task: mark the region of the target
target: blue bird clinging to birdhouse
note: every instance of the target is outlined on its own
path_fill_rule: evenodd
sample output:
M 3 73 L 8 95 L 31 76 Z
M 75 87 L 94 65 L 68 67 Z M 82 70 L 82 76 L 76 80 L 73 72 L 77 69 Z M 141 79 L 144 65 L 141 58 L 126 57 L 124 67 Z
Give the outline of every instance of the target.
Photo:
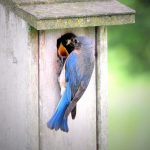
M 56 130 L 60 129 L 65 132 L 69 131 L 67 122 L 69 114 L 70 114 L 75 107 L 78 101 L 81 97 L 85 91 L 88 85 L 93 71 L 94 65 L 94 48 L 93 41 L 87 37 L 81 36 L 73 38 L 70 42 L 74 45 L 74 49 L 67 58 L 65 64 L 65 73 L 66 87 L 64 92 L 57 107 L 55 112 L 52 117 L 48 122 L 48 127 Z
M 57 55 L 59 59 L 59 73 L 58 71 L 59 79 L 58 78 L 61 90 L 61 94 L 62 96 L 66 88 L 65 73 L 65 64 L 64 66 L 65 61 L 71 52 L 74 50 L 75 46 L 73 42 L 73 39 L 77 36 L 73 33 L 69 32 L 70 33 L 66 33 L 59 38 L 57 40 Z M 72 110 L 71 115 L 72 119 L 75 119 L 76 115 L 76 107 Z

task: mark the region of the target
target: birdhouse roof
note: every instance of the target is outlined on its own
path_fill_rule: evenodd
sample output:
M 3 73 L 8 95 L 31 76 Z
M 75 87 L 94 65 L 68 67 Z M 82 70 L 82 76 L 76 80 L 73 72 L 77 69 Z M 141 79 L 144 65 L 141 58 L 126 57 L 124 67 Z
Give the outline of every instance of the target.
M 81 1 L 73 0 L 23 0 L 5 0 L 5 5 L 9 5 L 17 14 L 38 30 L 57 29 L 66 28 L 87 27 L 93 26 L 114 25 L 125 24 L 130 23 L 134 23 L 135 19 L 135 11 L 132 9 L 114 0 L 107 0 L 103 1 L 99 0 L 100 1 L 92 0 L 94 1 L 84 0 Z

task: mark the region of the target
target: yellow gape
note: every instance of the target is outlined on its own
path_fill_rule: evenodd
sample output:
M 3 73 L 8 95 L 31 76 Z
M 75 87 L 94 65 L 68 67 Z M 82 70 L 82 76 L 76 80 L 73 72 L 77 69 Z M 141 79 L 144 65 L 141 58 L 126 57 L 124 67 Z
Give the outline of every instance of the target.
M 69 54 L 66 49 L 63 45 L 62 43 L 61 43 L 58 49 L 58 53 L 59 55 L 64 57 L 68 57 Z

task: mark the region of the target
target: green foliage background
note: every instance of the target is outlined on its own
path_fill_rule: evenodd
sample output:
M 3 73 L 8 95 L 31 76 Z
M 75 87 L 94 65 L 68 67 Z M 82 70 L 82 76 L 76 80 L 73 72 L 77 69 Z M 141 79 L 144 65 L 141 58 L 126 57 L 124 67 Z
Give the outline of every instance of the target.
M 150 150 L 150 0 L 119 0 L 123 3 L 136 10 L 136 24 L 108 27 L 109 46 L 109 150 Z

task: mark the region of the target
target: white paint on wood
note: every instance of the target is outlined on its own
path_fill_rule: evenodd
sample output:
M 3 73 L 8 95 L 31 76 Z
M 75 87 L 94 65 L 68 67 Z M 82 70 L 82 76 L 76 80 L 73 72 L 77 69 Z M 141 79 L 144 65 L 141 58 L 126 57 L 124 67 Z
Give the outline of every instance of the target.
M 95 75 L 94 71 L 89 85 L 86 91 L 83 96 L 78 103 L 77 108 L 77 115 L 75 120 L 73 120 L 69 116 L 69 133 L 65 133 L 61 131 L 50 130 L 47 126 L 47 122 L 55 111 L 57 105 L 60 98 L 60 92 L 57 73 L 58 66 L 57 62 L 56 45 L 57 38 L 58 38 L 62 35 L 67 32 L 72 32 L 78 35 L 83 35 L 88 36 L 95 40 L 95 28 L 79 28 L 75 29 L 57 30 L 41 31 L 40 34 L 40 150 L 60 150 L 58 149 L 66 150 L 96 150 L 96 92 L 95 79 Z
M 38 70 L 37 66 L 38 62 L 37 53 L 37 38 L 34 37 L 34 41 L 28 34 L 28 27 L 26 23 L 4 7 L 4 6 L 0 4 L 0 150 L 38 150 Z M 32 41 L 33 43 L 29 43 Z
M 97 138 L 98 150 L 107 150 L 108 148 L 107 137 L 108 133 L 107 122 L 108 122 L 107 118 L 107 109 L 108 103 L 107 105 L 108 91 L 108 67 L 107 48 L 107 31 L 106 27 L 97 27 L 97 50 L 96 69 L 96 81 L 97 97 Z

